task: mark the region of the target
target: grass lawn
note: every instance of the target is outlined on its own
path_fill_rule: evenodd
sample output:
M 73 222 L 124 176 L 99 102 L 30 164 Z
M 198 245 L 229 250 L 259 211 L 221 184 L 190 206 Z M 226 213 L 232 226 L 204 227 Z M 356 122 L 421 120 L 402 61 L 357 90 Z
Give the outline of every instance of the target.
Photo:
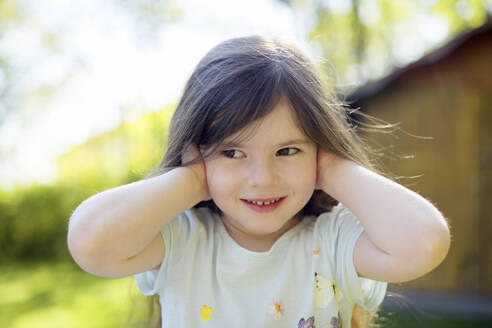
M 118 279 L 107 279 L 95 277 L 84 272 L 73 263 L 69 262 L 56 262 L 54 263 L 21 263 L 2 264 L 0 272 L 0 327 L 17 328 L 79 328 L 143 327 L 146 315 L 146 297 L 142 296 L 137 289 L 133 277 Z M 401 328 L 429 327 L 438 328 L 479 328 L 492 327 L 492 320 L 457 317 L 450 315 L 438 315 L 413 311 L 405 311 L 404 306 L 400 312 L 381 312 L 380 328 L 396 327 Z
M 443 314 L 436 314 L 417 312 L 384 312 L 384 311 L 379 314 L 381 318 L 378 323 L 380 328 L 458 328 L 488 328 L 492 327 L 492 319 L 481 318 L 463 317 L 457 316 L 450 314 L 445 315 Z
M 36 328 L 40 327 L 53 328 L 61 327 L 65 328 L 120 327 L 140 327 L 139 322 L 143 322 L 146 314 L 146 298 L 139 293 L 132 277 L 117 279 L 107 279 L 95 277 L 84 272 L 73 263 L 66 262 L 56 263 L 50 263 L 2 264 L 0 272 L 0 327 L 19 328 Z M 129 314 L 133 308 L 133 315 Z

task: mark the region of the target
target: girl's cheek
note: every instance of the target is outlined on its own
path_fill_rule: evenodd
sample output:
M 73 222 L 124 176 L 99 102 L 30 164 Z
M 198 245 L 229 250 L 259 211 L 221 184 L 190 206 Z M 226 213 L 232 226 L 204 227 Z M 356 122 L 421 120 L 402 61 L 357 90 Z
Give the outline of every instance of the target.
M 216 161 L 217 162 L 210 161 L 212 162 L 205 163 L 206 168 L 207 180 L 209 188 L 212 193 L 215 191 L 219 192 L 225 189 L 232 184 L 237 180 L 238 172 L 230 167 L 222 165 Z
M 314 189 L 316 184 L 317 176 L 317 167 L 316 162 L 308 162 L 301 166 L 305 169 L 301 169 L 303 170 L 297 169 L 295 174 L 292 174 L 293 178 L 296 179 L 298 183 L 304 184 L 308 189 Z

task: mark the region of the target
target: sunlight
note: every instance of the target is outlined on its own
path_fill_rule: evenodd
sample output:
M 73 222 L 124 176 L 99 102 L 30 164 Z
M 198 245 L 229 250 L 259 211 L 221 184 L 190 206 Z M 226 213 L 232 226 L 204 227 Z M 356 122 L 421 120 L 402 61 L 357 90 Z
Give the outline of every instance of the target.
M 41 4 L 27 3 L 28 11 L 32 18 L 32 23 L 11 32 L 0 39 L 1 45 L 15 60 L 14 65 L 27 73 L 22 76 L 22 83 L 16 86 L 19 92 L 35 92 L 41 86 L 56 86 L 56 94 L 42 94 L 31 102 L 24 102 L 0 131 L 0 144 L 4 153 L 10 152 L 12 156 L 0 162 L 0 179 L 2 188 L 9 189 L 16 184 L 28 184 L 33 181 L 51 183 L 56 177 L 52 162 L 54 158 L 67 151 L 74 145 L 83 143 L 90 137 L 115 128 L 125 119 L 128 112 L 135 114 L 135 108 L 142 112 L 157 110 L 176 100 L 194 66 L 205 52 L 218 42 L 229 37 L 256 33 L 270 36 L 281 35 L 295 38 L 299 30 L 295 28 L 290 7 L 275 1 L 256 1 L 238 4 L 225 1 L 204 2 L 192 0 L 180 2 L 184 13 L 182 20 L 165 24 L 157 31 L 151 43 L 134 37 L 129 17 L 109 3 L 103 4 L 95 1 L 67 4 L 66 2 L 52 0 Z M 58 33 L 56 38 L 47 48 L 42 44 L 45 33 L 51 31 Z

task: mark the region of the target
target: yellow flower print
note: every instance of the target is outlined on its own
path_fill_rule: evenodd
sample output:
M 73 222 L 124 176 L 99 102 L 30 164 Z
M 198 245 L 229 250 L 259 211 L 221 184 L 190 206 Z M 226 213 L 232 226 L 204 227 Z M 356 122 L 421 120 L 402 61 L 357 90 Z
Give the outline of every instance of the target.
M 334 293 L 333 283 L 326 278 L 319 274 L 320 273 L 315 272 L 315 289 L 314 293 L 315 301 L 315 305 L 319 308 L 326 308 L 333 299 Z
M 213 311 L 213 309 L 212 308 L 207 306 L 208 305 L 203 305 L 203 306 L 200 311 L 200 315 L 202 320 L 204 321 L 208 321 L 211 319 L 211 315 Z
M 318 248 L 314 249 L 313 248 L 312 256 L 314 259 L 318 259 L 320 255 L 320 249 Z
M 280 319 L 284 312 L 283 302 L 276 300 L 272 300 L 269 306 L 268 312 L 273 315 L 276 320 Z

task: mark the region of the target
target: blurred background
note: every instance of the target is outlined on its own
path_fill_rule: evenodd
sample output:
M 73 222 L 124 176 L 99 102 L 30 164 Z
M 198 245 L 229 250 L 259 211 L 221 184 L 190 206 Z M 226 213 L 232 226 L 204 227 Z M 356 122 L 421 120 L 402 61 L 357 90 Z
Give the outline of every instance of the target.
M 81 201 L 96 193 L 115 186 L 138 180 L 154 168 L 164 153 L 168 123 L 187 78 L 204 53 L 224 39 L 254 34 L 290 39 L 305 52 L 332 84 L 337 94 L 350 106 L 379 119 L 367 123 L 395 124 L 384 134 L 361 130 L 361 134 L 378 152 L 379 160 L 396 181 L 419 193 L 434 203 L 451 223 L 453 242 L 449 255 L 437 269 L 424 277 L 405 284 L 392 284 L 377 319 L 382 327 L 492 327 L 492 161 L 492 0 L 261 0 L 239 1 L 215 0 L 170 0 L 46 1 L 0 0 L 0 327 L 142 327 L 146 319 L 147 300 L 139 294 L 132 278 L 106 279 L 91 276 L 76 266 L 68 254 L 66 239 L 68 218 Z

